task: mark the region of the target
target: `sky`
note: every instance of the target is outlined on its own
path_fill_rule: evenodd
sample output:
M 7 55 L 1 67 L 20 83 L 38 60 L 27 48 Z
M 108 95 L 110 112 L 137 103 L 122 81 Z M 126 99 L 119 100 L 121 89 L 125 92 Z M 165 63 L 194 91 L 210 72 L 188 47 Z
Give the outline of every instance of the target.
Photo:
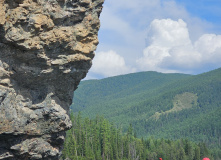
M 221 67 L 221 0 L 199 0 L 195 1 L 191 0 L 111 0 L 105 0 L 100 18 L 101 26 L 98 34 L 99 44 L 95 52 L 95 56 L 92 67 L 89 71 L 86 79 L 98 79 L 125 74 L 144 71 L 155 71 L 165 73 L 175 73 L 198 74 L 212 70 Z

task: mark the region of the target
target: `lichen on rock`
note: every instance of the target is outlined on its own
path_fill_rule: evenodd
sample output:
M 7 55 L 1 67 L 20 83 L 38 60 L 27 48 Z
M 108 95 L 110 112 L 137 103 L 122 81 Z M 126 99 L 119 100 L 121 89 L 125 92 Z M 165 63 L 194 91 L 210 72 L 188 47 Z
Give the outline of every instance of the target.
M 99 17 L 102 9 L 103 0 L 0 0 L 0 159 L 18 160 L 21 159 L 39 159 L 56 160 L 60 156 L 65 136 L 65 131 L 71 128 L 72 124 L 69 118 L 69 107 L 72 101 L 73 92 L 77 87 L 81 79 L 85 77 L 92 64 L 91 62 L 94 56 L 94 52 L 98 44 L 98 40 L 97 36 L 100 25 Z

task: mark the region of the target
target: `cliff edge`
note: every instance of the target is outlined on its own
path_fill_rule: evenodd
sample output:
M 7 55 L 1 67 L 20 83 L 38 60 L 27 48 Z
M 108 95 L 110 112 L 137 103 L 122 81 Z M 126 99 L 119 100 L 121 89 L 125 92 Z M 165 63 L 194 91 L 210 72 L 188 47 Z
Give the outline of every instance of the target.
M 103 0 L 0 0 L 0 159 L 15 160 L 35 160 L 39 159 L 46 160 L 57 160 L 60 156 L 65 136 L 65 131 L 72 127 L 68 114 L 74 91 L 77 87 L 81 79 L 85 77 L 92 64 L 91 62 L 94 56 L 94 51 L 98 44 L 98 40 L 97 36 L 100 25 L 99 18 L 102 8 Z

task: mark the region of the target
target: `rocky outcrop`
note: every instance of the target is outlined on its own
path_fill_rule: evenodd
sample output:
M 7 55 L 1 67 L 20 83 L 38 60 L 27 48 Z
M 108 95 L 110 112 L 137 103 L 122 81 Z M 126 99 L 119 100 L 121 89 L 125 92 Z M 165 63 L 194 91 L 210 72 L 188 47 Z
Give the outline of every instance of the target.
M 17 160 L 41 159 L 46 160 L 56 160 L 60 156 L 65 136 L 65 131 L 71 128 L 72 125 L 68 115 L 69 110 L 69 106 L 72 102 L 73 92 L 77 87 L 81 79 L 85 77 L 90 67 L 98 41 L 97 34 L 100 26 L 99 17 L 102 8 L 103 0 L 0 0 L 0 159 Z

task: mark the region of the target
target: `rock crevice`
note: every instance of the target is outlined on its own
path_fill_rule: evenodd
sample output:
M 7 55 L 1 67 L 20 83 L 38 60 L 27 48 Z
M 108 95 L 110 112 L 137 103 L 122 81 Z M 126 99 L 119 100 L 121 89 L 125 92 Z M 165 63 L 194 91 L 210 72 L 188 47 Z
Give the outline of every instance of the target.
M 100 25 L 99 18 L 102 8 L 103 0 L 0 0 L 0 159 L 18 160 L 21 159 L 39 159 L 56 160 L 60 156 L 65 136 L 65 131 L 73 127 L 69 118 L 69 107 L 72 101 L 73 92 L 77 87 L 81 79 L 85 77 L 92 64 L 91 62 L 94 56 L 94 52 L 98 44 L 98 40 L 97 36 Z

